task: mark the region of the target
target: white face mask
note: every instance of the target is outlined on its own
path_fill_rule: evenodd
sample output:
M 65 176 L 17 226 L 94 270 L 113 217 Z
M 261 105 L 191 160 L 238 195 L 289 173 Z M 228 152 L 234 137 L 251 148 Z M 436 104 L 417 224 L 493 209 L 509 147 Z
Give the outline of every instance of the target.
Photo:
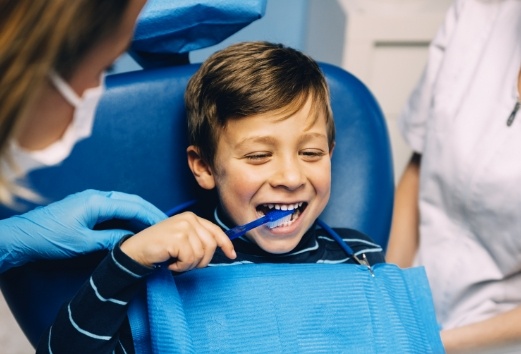
M 51 81 L 56 88 L 67 101 L 75 108 L 73 118 L 60 140 L 53 143 L 42 150 L 28 151 L 19 146 L 15 140 L 11 141 L 8 152 L 16 167 L 15 171 L 3 164 L 2 168 L 7 170 L 5 176 L 12 180 L 27 175 L 30 171 L 59 164 L 69 156 L 74 146 L 77 142 L 90 136 L 92 132 L 94 118 L 97 106 L 105 89 L 104 84 L 104 74 L 100 78 L 100 85 L 96 87 L 85 90 L 82 97 L 79 97 L 66 81 L 53 72 L 50 76 Z

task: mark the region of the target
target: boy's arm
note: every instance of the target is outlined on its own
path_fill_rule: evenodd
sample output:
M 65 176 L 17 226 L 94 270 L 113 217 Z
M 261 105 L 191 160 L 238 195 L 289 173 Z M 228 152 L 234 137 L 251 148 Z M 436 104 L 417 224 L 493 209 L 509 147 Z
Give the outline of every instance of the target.
M 421 160 L 421 155 L 414 152 L 399 182 L 396 190 L 392 223 L 389 241 L 386 253 L 386 258 L 387 262 L 396 264 L 403 268 L 412 266 L 415 255 L 418 247 L 419 237 L 419 212 L 418 208 L 419 188 L 419 179 Z
M 457 328 L 441 331 L 442 341 L 447 353 L 452 353 L 461 352 L 470 353 L 480 349 L 485 349 L 487 348 L 499 350 L 505 345 L 517 344 L 515 352 L 517 352 L 521 349 L 521 306 L 518 307 L 489 319 Z M 514 352 L 513 350 L 508 352 Z
M 205 267 L 211 259 L 217 246 L 221 248 L 227 257 L 236 258 L 232 243 L 220 228 L 207 220 L 197 217 L 194 213 L 186 212 L 172 217 L 152 226 L 125 240 L 108 255 L 96 269 L 90 279 L 82 287 L 69 304 L 65 305 L 59 313 L 54 323 L 40 340 L 36 353 L 112 353 L 114 349 L 122 345 L 119 336 L 127 315 L 128 303 L 138 292 L 145 276 L 153 272 L 153 265 L 169 261 L 168 269 L 179 272 L 189 270 L 196 267 Z M 123 348 L 122 352 L 129 352 L 129 348 Z
M 141 285 L 145 276 L 152 272 L 152 268 L 142 266 L 124 254 L 118 245 L 100 264 L 89 279 L 80 289 L 71 302 L 63 306 L 57 316 L 53 325 L 42 335 L 36 353 L 55 353 L 53 354 L 78 352 L 93 353 L 112 353 L 116 347 L 121 345 L 119 338 L 119 331 L 126 318 L 129 301 L 135 296 Z M 124 348 L 124 352 L 133 352 L 128 348 Z

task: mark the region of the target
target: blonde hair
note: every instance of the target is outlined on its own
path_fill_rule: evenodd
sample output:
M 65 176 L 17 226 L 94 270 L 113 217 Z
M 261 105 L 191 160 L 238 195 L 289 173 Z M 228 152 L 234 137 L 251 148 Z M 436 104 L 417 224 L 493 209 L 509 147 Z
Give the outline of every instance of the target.
M 5 156 L 8 142 L 23 125 L 27 114 L 27 110 L 35 99 L 48 78 L 49 72 L 54 69 L 67 78 L 71 75 L 80 59 L 98 41 L 117 27 L 130 0 L 0 0 L 0 155 Z M 8 181 L 0 170 L 0 202 L 8 204 L 12 202 L 12 194 L 18 191 Z

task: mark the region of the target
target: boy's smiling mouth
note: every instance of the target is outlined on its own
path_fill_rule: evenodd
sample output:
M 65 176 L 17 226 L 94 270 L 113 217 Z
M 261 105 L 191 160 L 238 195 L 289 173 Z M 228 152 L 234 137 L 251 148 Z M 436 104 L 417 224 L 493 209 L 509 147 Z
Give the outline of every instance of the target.
M 264 215 L 274 209 L 281 210 L 295 210 L 292 214 L 275 221 L 267 223 L 266 226 L 272 229 L 279 227 L 291 225 L 302 213 L 306 208 L 308 204 L 307 202 L 300 202 L 296 203 L 292 203 L 288 204 L 276 203 L 260 204 L 256 209 L 260 214 Z

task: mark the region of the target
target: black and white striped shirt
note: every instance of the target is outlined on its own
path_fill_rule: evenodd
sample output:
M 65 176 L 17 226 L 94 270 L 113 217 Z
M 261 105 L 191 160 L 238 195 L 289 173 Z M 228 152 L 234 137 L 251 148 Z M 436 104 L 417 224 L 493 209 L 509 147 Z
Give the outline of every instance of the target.
M 127 313 L 129 301 L 141 290 L 146 276 L 154 270 L 138 264 L 116 247 L 100 264 L 70 303 L 66 304 L 59 313 L 54 324 L 42 337 L 36 353 L 52 353 L 56 354 L 67 353 L 135 353 Z M 349 256 L 328 233 L 317 225 L 313 225 L 294 250 L 285 254 L 273 254 L 266 252 L 245 238 L 239 238 L 233 241 L 237 255 L 235 260 L 228 259 L 220 249 L 217 250 L 209 266 L 219 266 L 249 263 L 356 263 L 353 257 Z M 383 249 L 363 233 L 350 229 L 334 229 L 351 248 L 357 256 L 364 254 L 371 265 L 384 262 Z M 208 219 L 226 228 L 217 213 Z

